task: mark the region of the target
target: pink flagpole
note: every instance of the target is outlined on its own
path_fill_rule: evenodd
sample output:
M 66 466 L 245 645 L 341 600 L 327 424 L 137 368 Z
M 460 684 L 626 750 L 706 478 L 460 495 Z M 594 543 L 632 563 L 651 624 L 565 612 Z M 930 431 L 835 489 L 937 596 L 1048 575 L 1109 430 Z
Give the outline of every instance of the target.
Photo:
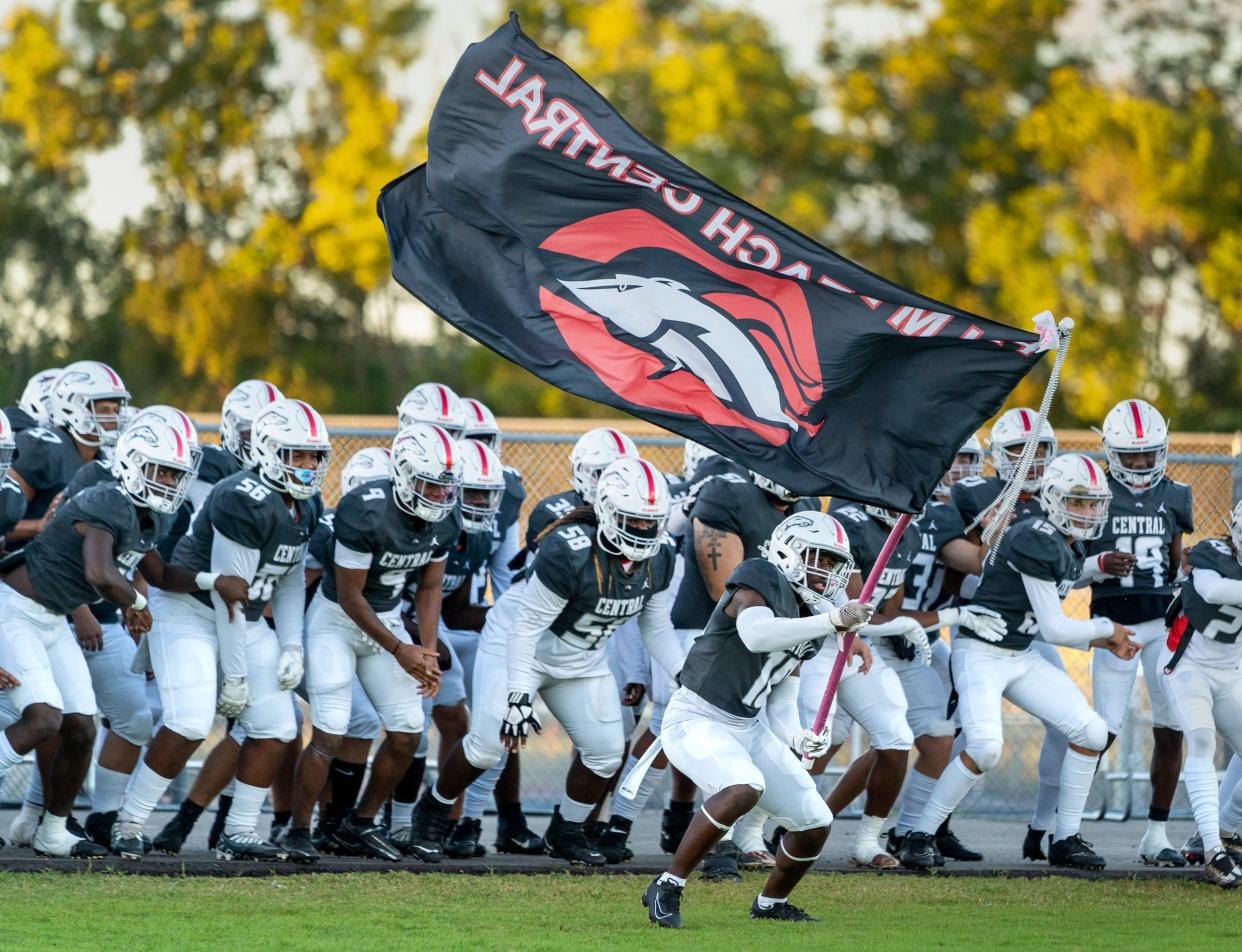
M 846 661 L 857 634 L 851 630 L 845 634 L 843 645 L 836 658 L 812 728 L 815 733 L 821 733 L 827 721 L 843 672 Z M 865 603 L 869 602 L 883 572 L 904 532 L 913 517 L 909 514 L 902 514 L 892 529 L 858 596 L 858 601 Z

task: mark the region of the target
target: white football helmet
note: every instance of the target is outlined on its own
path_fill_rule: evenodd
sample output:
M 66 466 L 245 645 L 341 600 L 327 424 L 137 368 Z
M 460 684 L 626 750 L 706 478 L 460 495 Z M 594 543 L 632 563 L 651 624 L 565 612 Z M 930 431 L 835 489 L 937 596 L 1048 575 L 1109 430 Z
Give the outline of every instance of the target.
M 865 504 L 863 507 L 866 512 L 890 528 L 895 526 L 901 514 L 900 512 L 871 504 Z
M 461 438 L 467 425 L 466 409 L 457 395 L 451 388 L 439 383 L 422 383 L 407 393 L 397 408 L 400 428 L 405 429 L 416 423 L 427 423 L 441 427 L 455 440 Z
M 1038 413 L 1028 408 L 1014 408 L 1002 414 L 993 427 L 990 436 L 990 455 L 998 476 L 1007 482 L 1015 469 L 1025 444 L 1039 418 Z M 1036 454 L 1021 488 L 1023 492 L 1034 493 L 1038 491 L 1047 465 L 1058 453 L 1058 444 L 1054 430 L 1045 420 L 1039 432 Z
M 854 565 L 847 534 L 835 517 L 817 511 L 807 511 L 788 516 L 776 527 L 763 547 L 763 555 L 782 572 L 806 605 L 814 607 L 826 598 L 831 601 L 847 584 Z M 822 591 L 808 583 L 814 579 L 824 579 Z M 829 564 L 824 564 L 825 555 Z
M 495 453 L 500 454 L 502 446 L 502 434 L 495 416 L 490 408 L 475 398 L 461 398 L 466 417 L 466 422 L 463 438 L 477 440 L 489 446 Z
M 601 544 L 606 550 L 632 561 L 644 561 L 654 555 L 664 536 L 670 510 L 670 497 L 665 476 L 649 463 L 636 457 L 622 456 L 607 466 L 598 478 L 593 506 L 598 522 L 598 532 Z
M 639 453 L 631 438 L 618 430 L 607 427 L 599 427 L 586 432 L 576 442 L 570 453 L 571 477 L 573 488 L 586 503 L 593 504 L 595 499 L 596 485 L 601 474 L 611 463 L 620 458 L 637 458 Z
M 1231 520 L 1230 533 L 1235 552 L 1235 556 L 1242 562 L 1242 501 L 1239 501 L 1232 511 Z
M 14 433 L 6 414 L 0 409 L 0 484 L 6 478 L 11 467 L 16 447 Z
M 123 429 L 139 424 L 145 417 L 152 416 L 158 418 L 181 434 L 190 446 L 190 452 L 196 473 L 202 456 L 202 452 L 195 424 L 183 411 L 169 405 L 153 405 L 145 408 L 137 409 L 130 418 Z
M 685 479 L 691 479 L 699 465 L 703 460 L 718 454 L 713 450 L 691 440 L 687 439 L 684 446 L 682 474 Z
M 947 498 L 953 485 L 965 478 L 983 476 L 983 449 L 977 435 L 972 433 L 957 451 L 954 462 L 946 474 L 942 477 L 935 490 L 934 495 Z
M 750 473 L 753 483 L 763 491 L 785 502 L 793 502 L 802 498 L 799 494 L 794 493 L 770 478 L 752 470 Z
M 456 443 L 446 430 L 433 424 L 415 423 L 399 431 L 392 444 L 392 464 L 395 501 L 403 511 L 428 523 L 438 522 L 450 515 L 456 506 L 462 478 L 463 467 L 462 456 Z
M 35 373 L 28 381 L 19 400 L 19 407 L 40 425 L 48 425 L 51 421 L 49 397 L 53 385 L 62 371 L 62 368 L 48 368 Z
M 251 379 L 237 384 L 226 396 L 223 403 L 220 427 L 220 442 L 243 466 L 254 465 L 249 453 L 250 433 L 255 419 L 264 408 L 283 398 L 283 394 L 275 385 L 263 380 Z
M 505 488 L 504 470 L 499 457 L 494 450 L 481 440 L 465 439 L 458 442 L 458 449 L 462 458 L 461 507 L 463 526 L 466 532 L 490 532 L 494 526 Z
M 119 375 L 108 365 L 98 361 L 85 360 L 72 363 L 62 370 L 53 383 L 47 399 L 52 423 L 71 431 L 79 442 L 93 446 L 114 446 L 118 437 L 122 409 L 131 397 Z M 118 409 L 116 413 L 101 414 L 96 412 L 95 404 L 100 401 L 118 402 Z
M 175 513 L 185 501 L 197 470 L 197 462 L 191 454 L 191 444 L 178 429 L 165 423 L 157 414 L 144 414 L 119 436 L 112 462 L 113 471 L 124 490 L 138 504 L 165 514 Z
M 298 500 L 308 499 L 320 491 L 326 473 L 331 452 L 331 444 L 326 425 L 318 412 L 302 400 L 282 398 L 261 409 L 251 425 L 249 452 L 256 469 L 268 484 Z M 294 466 L 293 455 L 301 450 L 317 453 L 317 464 L 314 468 Z
M 1056 457 L 1049 463 L 1044 473 L 1040 499 L 1046 518 L 1064 534 L 1074 539 L 1092 540 L 1100 537 L 1106 525 L 1112 493 L 1103 470 L 1099 465 L 1084 454 L 1070 453 Z
M 1163 477 L 1166 469 L 1169 440 L 1167 423 L 1157 409 L 1145 401 L 1130 398 L 1115 405 L 1105 417 L 1101 434 L 1110 474 L 1133 490 L 1144 491 L 1157 485 Z M 1129 466 L 1125 460 L 1133 454 L 1154 454 L 1149 466 Z
M 369 447 L 358 451 L 348 460 L 342 470 L 340 478 L 340 495 L 345 495 L 358 486 L 378 479 L 389 478 L 392 473 L 390 448 L 385 447 Z

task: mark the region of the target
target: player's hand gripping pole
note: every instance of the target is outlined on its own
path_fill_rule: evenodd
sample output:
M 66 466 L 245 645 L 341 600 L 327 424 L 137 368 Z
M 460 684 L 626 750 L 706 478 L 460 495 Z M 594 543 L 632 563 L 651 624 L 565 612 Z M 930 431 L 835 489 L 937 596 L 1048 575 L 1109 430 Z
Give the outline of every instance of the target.
M 816 735 L 823 732 L 856 636 L 856 631 L 846 631 L 842 647 L 837 654 L 812 729 Z M 894 525 L 869 574 L 858 597 L 859 602 L 869 603 L 876 587 L 899 541 L 912 518 L 911 514 L 902 514 Z M 803 763 L 808 769 L 813 761 L 804 759 Z

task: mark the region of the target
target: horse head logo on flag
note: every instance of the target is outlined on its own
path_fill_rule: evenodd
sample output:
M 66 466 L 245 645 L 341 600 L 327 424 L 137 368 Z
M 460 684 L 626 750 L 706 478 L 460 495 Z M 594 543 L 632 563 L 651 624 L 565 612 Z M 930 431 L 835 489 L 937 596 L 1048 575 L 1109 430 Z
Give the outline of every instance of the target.
M 541 249 L 606 265 L 595 278 L 558 281 L 582 306 L 547 288 L 541 288 L 541 304 L 554 320 L 568 345 L 613 391 L 631 403 L 676 414 L 696 416 L 710 424 L 743 427 L 778 446 L 800 431 L 813 435 L 821 425 L 808 419 L 812 405 L 823 393 L 809 306 L 796 279 L 719 260 L 668 224 L 647 212 L 632 209 L 595 216 L 561 228 L 540 244 Z M 647 274 L 633 274 L 636 258 L 651 258 Z

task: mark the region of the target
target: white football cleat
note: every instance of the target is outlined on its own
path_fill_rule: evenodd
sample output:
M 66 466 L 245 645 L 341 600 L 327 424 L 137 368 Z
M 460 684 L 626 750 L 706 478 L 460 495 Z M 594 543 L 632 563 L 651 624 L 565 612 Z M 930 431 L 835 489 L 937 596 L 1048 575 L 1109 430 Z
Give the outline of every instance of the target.
M 1146 865 L 1150 866 L 1172 868 L 1180 868 L 1185 866 L 1187 862 L 1182 853 L 1173 848 L 1166 835 L 1154 833 L 1149 829 L 1145 834 L 1138 848 L 1138 855 L 1141 862 Z
M 23 805 L 22 809 L 14 819 L 9 829 L 8 838 L 10 846 L 27 847 L 32 845 L 41 817 L 41 813 L 37 813 Z
M 34 837 L 32 845 L 36 855 L 57 858 L 84 858 L 108 856 L 108 850 L 86 838 L 78 836 L 66 829 L 63 824 L 53 824 L 45 821 L 39 825 Z

